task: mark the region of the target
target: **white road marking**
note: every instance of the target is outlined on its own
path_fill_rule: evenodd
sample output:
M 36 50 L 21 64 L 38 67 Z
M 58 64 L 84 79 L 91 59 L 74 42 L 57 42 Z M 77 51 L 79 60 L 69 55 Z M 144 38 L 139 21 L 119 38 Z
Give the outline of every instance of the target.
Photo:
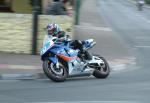
M 139 45 L 133 47 L 138 48 L 150 48 L 150 46 L 149 45 L 145 45 L 141 46 L 143 45 L 139 46 L 141 45 L 137 46 Z
M 41 69 L 41 66 L 37 66 L 27 65 L 12 65 L 4 64 L 0 64 L 0 69 L 3 68 L 16 69 L 36 69 L 34 70 L 38 69 Z
M 0 83 L 9 83 L 20 82 L 20 80 L 0 80 Z
M 149 38 L 145 36 L 141 35 L 142 36 L 136 36 L 133 38 L 137 39 L 144 40 L 149 40 Z
M 62 102 L 29 102 L 32 103 L 141 103 L 137 101 L 64 101 Z
M 137 65 L 136 64 L 136 58 L 134 57 L 129 57 L 131 58 L 127 57 L 123 57 L 125 58 L 115 59 L 111 61 L 108 61 L 111 68 L 112 68 L 112 72 L 119 72 L 131 70 L 130 67 L 131 66 Z
M 112 31 L 112 29 L 108 27 L 103 27 L 91 26 L 82 26 L 78 25 L 80 26 L 75 26 L 83 29 L 87 29 L 92 30 L 90 29 L 94 30 L 107 31 Z
M 118 71 L 126 69 L 126 65 L 124 64 L 119 64 L 121 65 L 117 64 L 119 65 L 112 66 L 112 70 L 114 71 Z
M 138 14 L 135 15 L 148 23 L 150 23 L 150 20 L 146 18 L 142 15 Z
M 38 66 L 32 66 L 20 65 L 10 65 L 11 69 L 37 69 L 38 67 L 38 69 L 42 67 Z
M 81 22 L 80 21 L 80 25 L 87 26 L 91 26 L 92 24 L 91 23 Z
M 11 80 L 23 78 L 33 78 L 34 76 L 34 74 L 27 74 L 23 73 L 25 74 L 1 74 L 1 79 L 4 80 Z

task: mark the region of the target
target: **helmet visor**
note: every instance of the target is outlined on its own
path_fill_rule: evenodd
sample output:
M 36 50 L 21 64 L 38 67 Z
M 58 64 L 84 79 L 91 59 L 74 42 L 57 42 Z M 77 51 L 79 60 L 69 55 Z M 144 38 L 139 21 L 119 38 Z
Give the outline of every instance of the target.
M 49 35 L 53 35 L 55 31 L 55 29 L 50 29 L 52 30 L 48 30 L 48 33 Z

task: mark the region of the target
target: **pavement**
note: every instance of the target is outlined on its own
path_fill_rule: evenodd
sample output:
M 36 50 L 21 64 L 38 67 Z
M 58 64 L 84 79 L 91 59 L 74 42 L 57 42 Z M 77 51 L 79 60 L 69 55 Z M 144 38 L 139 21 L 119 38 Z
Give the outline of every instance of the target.
M 45 77 L 42 70 L 42 63 L 40 59 L 40 56 L 39 55 L 35 55 L 19 54 L 12 54 L 4 53 L 0 53 L 0 79 L 32 79 L 45 78 Z
M 83 39 L 92 38 L 96 40 L 97 44 L 91 51 L 97 54 L 101 53 L 101 55 L 105 57 L 108 61 L 109 64 L 112 69 L 112 71 L 118 71 L 123 69 L 127 66 L 133 64 L 135 64 L 135 59 L 132 53 L 128 47 L 118 35 L 109 27 L 107 23 L 104 19 L 99 13 L 97 6 L 98 5 L 97 0 L 85 0 L 87 1 L 83 1 L 83 4 L 81 8 L 80 23 L 80 24 L 75 26 L 74 31 L 74 38 L 82 40 Z M 42 63 L 39 55 L 35 55 L 17 54 L 12 54 L 0 53 L 0 80 L 5 79 L 10 79 L 8 80 L 15 79 L 42 79 L 46 78 L 43 72 L 42 67 Z

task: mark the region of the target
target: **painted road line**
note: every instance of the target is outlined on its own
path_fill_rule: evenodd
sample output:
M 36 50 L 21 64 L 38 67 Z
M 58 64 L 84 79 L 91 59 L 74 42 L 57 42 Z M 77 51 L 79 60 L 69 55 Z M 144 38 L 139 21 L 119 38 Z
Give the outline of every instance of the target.
M 137 101 L 63 101 L 61 102 L 29 102 L 32 103 L 141 103 Z
M 148 45 L 142 45 L 144 46 L 140 45 L 134 46 L 136 48 L 150 48 L 150 46 Z
M 11 83 L 20 82 L 20 80 L 0 80 L 0 83 Z
M 86 29 L 90 30 L 93 29 L 91 30 L 104 31 L 112 31 L 112 29 L 108 27 L 103 27 L 91 26 L 82 26 L 78 25 L 80 26 L 74 26 L 79 28 L 82 29 Z
M 21 74 L 0 74 L 0 80 L 33 80 L 42 79 L 46 79 L 47 78 L 44 73 L 21 73 L 23 74 L 19 73 Z
M 41 69 L 42 66 L 38 66 L 26 65 L 16 65 L 4 64 L 0 64 L 0 69 L 32 69 L 36 70 L 37 69 Z
M 125 70 L 126 69 L 126 65 L 124 64 L 117 64 L 119 65 L 111 66 L 113 72 L 114 71 L 118 71 Z
M 34 74 L 1 74 L 1 79 L 4 80 L 11 80 L 20 79 L 23 78 L 21 79 L 26 78 L 35 78 L 36 75 Z
M 42 67 L 39 66 L 32 66 L 20 65 L 10 65 L 10 68 L 13 69 L 37 69 Z
M 136 14 L 136 16 L 145 21 L 148 23 L 150 23 L 150 20 L 146 18 L 142 15 L 140 14 Z
M 108 62 L 110 66 L 112 71 L 114 72 L 118 72 L 126 70 L 128 70 L 128 66 L 131 66 L 136 65 L 136 58 L 132 57 L 123 57 L 125 58 L 115 59 L 111 61 L 108 61 Z

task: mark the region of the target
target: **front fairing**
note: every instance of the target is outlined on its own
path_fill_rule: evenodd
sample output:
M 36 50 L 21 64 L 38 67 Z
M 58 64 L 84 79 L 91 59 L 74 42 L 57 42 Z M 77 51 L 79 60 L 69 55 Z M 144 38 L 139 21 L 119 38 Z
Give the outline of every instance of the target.
M 59 45 L 56 45 L 54 46 L 48 51 L 56 55 L 62 53 L 60 54 L 65 54 L 64 47 Z
M 67 47 L 67 46 L 60 45 L 56 45 L 50 49 L 50 52 L 56 55 L 62 55 L 70 57 L 74 57 L 77 56 L 78 52 L 77 50 L 73 50 L 73 49 Z
M 42 56 L 43 55 L 48 51 L 55 45 L 54 42 L 55 37 L 51 37 L 46 35 L 43 41 L 43 47 L 41 49 L 40 55 Z
M 48 37 L 49 38 L 45 38 L 43 42 L 43 48 L 41 50 L 41 57 L 43 61 L 45 59 L 43 58 L 49 57 L 47 58 L 52 57 L 56 57 L 54 58 L 61 57 L 72 58 L 77 57 L 78 51 L 76 50 L 71 49 L 69 45 L 70 44 L 64 43 L 66 42 L 59 43 L 54 41 L 53 43 L 53 39 L 54 40 L 52 36 L 52 39 Z

